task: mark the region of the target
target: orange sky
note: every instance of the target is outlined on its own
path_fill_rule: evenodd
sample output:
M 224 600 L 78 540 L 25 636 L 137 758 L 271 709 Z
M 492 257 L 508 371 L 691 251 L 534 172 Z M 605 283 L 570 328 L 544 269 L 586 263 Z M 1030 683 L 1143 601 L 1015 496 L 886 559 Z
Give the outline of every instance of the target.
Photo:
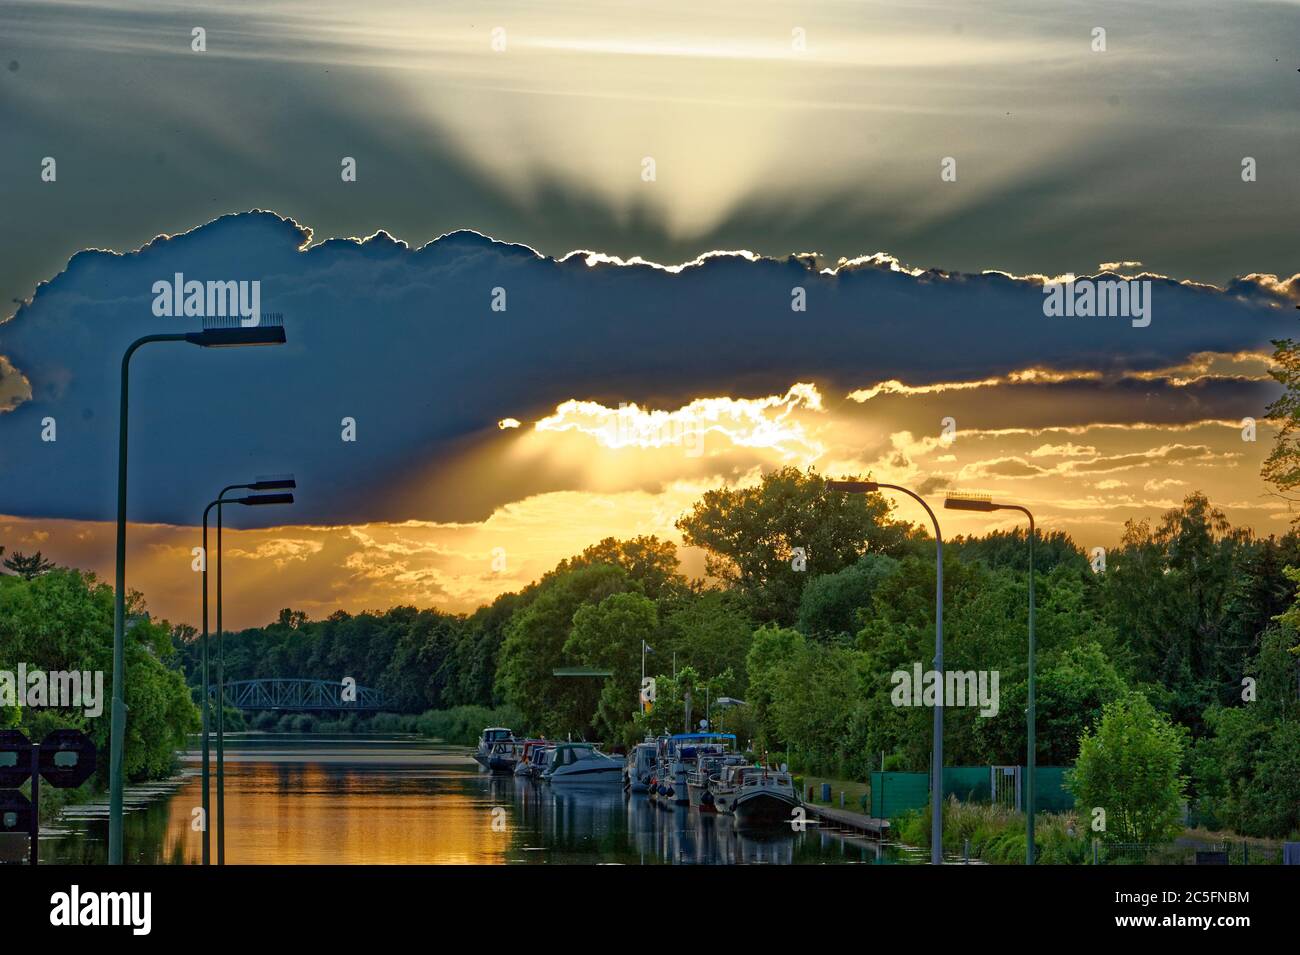
M 1032 507 L 1044 531 L 1065 530 L 1085 549 L 1114 546 L 1127 520 L 1155 520 L 1191 491 L 1202 490 L 1233 522 L 1266 534 L 1286 531 L 1291 517 L 1258 476 L 1274 432 L 1261 421 L 1251 442 L 1240 420 L 1204 416 L 1160 424 L 1174 394 L 1212 379 L 1260 379 L 1268 366 L 1262 355 L 1199 356 L 1181 368 L 1150 375 L 1152 401 L 1136 403 L 1128 392 L 1111 395 L 1100 372 L 1050 376 L 1040 371 L 911 388 L 904 383 L 867 382 L 847 394 L 829 393 L 813 382 L 794 382 L 784 395 L 701 398 L 677 408 L 606 408 L 598 403 L 570 401 L 539 417 L 503 421 L 494 438 L 441 467 L 454 492 L 520 472 L 549 475 L 566 489 L 521 495 L 479 522 L 439 523 L 415 520 L 334 527 L 294 525 L 226 533 L 226 608 L 230 626 L 265 623 L 286 605 L 320 618 L 339 608 L 355 612 L 406 603 L 463 612 L 520 587 L 600 538 L 651 534 L 679 541 L 673 522 L 705 491 L 718 485 L 755 482 L 763 470 L 793 463 L 832 476 L 864 473 L 922 490 L 937 508 L 946 489 L 988 492 Z M 131 526 L 128 586 L 144 591 L 152 612 L 169 620 L 197 623 L 198 581 L 190 567 L 199 529 L 155 524 Z M 0 518 L 0 539 L 12 550 L 35 550 L 112 579 L 113 525 L 96 522 Z M 945 537 L 1016 525 L 1013 517 L 941 513 Z M 686 573 L 702 574 L 702 554 L 682 550 Z M 919 508 L 904 500 L 896 516 L 919 521 Z M 953 418 L 951 436 L 945 435 L 944 418 Z M 1081 401 L 1077 388 L 1095 389 Z

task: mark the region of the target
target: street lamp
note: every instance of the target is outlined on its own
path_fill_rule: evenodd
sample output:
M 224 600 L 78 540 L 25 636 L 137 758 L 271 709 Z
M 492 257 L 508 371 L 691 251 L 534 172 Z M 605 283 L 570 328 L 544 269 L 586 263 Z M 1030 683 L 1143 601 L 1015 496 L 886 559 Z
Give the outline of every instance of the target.
M 202 771 L 202 805 L 204 821 L 202 848 L 202 864 L 207 865 L 210 860 L 210 826 L 211 816 L 209 810 L 209 756 L 210 752 L 209 731 L 209 715 L 208 610 L 208 521 L 211 510 L 226 503 L 252 506 L 293 503 L 293 494 L 278 494 L 253 495 L 225 500 L 219 497 L 208 504 L 203 513 L 202 550 L 203 555 L 202 638 L 201 648 L 202 694 Z M 224 700 L 218 697 L 218 711 L 223 710 Z M 219 788 L 219 814 L 224 801 Z M 223 857 L 219 837 L 219 860 Z M 217 741 L 221 747 L 220 735 Z
M 931 863 L 942 866 L 943 734 L 943 611 L 943 546 L 940 528 L 934 512 L 920 496 L 905 487 L 871 481 L 826 481 L 827 489 L 836 491 L 861 494 L 874 493 L 884 489 L 906 494 L 919 503 L 927 513 L 933 525 L 936 541 L 936 629 L 934 666 L 941 688 L 934 709 L 932 737 L 931 798 L 932 831 L 931 836 Z
M 976 495 L 950 495 L 945 498 L 945 508 L 951 509 L 987 512 L 999 510 L 1016 510 L 1025 514 L 1029 522 L 1028 546 L 1029 552 L 1028 677 L 1027 758 L 1027 836 L 1026 865 L 1034 865 L 1036 852 L 1035 834 L 1036 787 L 1035 783 L 1036 761 L 1036 713 L 1035 654 L 1036 650 L 1035 629 L 1035 593 L 1033 551 L 1035 532 L 1035 522 L 1032 513 L 1022 505 L 993 502 L 988 496 Z
M 296 489 L 296 481 L 292 475 L 260 478 L 249 484 L 226 486 L 217 497 L 217 573 L 216 596 L 217 662 L 217 710 L 216 714 L 217 752 L 216 766 L 217 786 L 216 828 L 217 832 L 217 865 L 224 865 L 224 642 L 222 588 L 222 554 L 223 504 L 227 493 L 236 490 L 267 491 Z M 267 495 L 266 497 L 246 498 L 243 503 L 252 505 L 280 503 L 292 503 L 293 495 Z M 268 500 L 272 497 L 287 497 L 288 501 Z
M 186 342 L 203 347 L 227 347 L 283 344 L 286 340 L 284 327 L 279 325 L 260 325 L 252 327 L 208 328 L 198 332 L 155 334 L 139 338 L 128 347 L 122 359 L 119 422 L 119 461 L 117 485 L 116 570 L 115 588 L 112 701 L 110 733 L 110 770 L 109 864 L 123 863 L 123 815 L 125 722 L 124 675 L 126 510 L 127 480 L 129 364 L 132 356 L 143 345 L 155 342 Z

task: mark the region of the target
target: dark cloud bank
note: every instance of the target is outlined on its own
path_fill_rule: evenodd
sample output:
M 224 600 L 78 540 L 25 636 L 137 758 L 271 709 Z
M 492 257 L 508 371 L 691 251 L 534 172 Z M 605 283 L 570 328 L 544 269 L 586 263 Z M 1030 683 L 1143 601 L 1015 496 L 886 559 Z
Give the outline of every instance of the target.
M 130 516 L 137 521 L 195 523 L 207 494 L 255 474 L 295 471 L 303 485 L 292 522 L 479 519 L 482 508 L 443 498 L 416 515 L 395 492 L 474 443 L 494 439 L 499 418 L 531 420 L 569 397 L 672 408 L 693 396 L 728 393 L 738 397 L 784 392 L 794 380 L 816 380 L 830 398 L 893 377 L 914 384 L 975 378 L 1035 366 L 1063 369 L 1151 369 L 1175 364 L 1194 352 L 1260 349 L 1293 330 L 1298 282 L 1278 283 L 1269 276 L 1244 276 L 1222 289 L 1152 277 L 1152 322 L 1135 329 L 1126 318 L 1046 318 L 1040 279 L 898 270 L 882 259 L 823 274 L 808 261 L 714 256 L 674 273 L 647 265 L 594 264 L 577 254 L 559 261 L 470 232 L 451 233 L 416 250 L 382 233 L 365 241 L 332 239 L 310 247 L 310 230 L 268 212 L 225 216 L 181 236 L 159 238 L 132 254 L 82 251 L 0 329 L 0 353 L 30 384 L 32 397 L 0 416 L 0 514 L 107 520 L 114 512 L 119 366 L 125 346 L 144 333 L 199 329 L 201 319 L 154 317 L 152 285 L 180 273 L 197 280 L 260 280 L 262 311 L 282 314 L 290 343 L 285 347 L 218 352 L 175 343 L 147 346 L 133 361 Z M 358 441 L 342 442 L 340 420 L 356 418 Z M 807 311 L 791 311 L 791 289 L 806 288 Z M 56 418 L 58 441 L 43 442 L 41 421 Z M 494 288 L 505 289 L 507 311 L 492 311 Z

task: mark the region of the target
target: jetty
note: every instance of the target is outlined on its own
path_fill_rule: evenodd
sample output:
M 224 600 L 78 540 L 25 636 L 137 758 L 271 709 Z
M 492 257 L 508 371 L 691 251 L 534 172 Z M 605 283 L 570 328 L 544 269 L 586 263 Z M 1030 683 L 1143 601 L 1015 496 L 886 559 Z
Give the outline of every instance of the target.
M 854 831 L 883 842 L 889 833 L 890 824 L 887 819 L 881 819 L 842 809 L 837 809 L 806 802 L 804 804 L 806 814 L 819 820 L 823 830 L 837 829 Z

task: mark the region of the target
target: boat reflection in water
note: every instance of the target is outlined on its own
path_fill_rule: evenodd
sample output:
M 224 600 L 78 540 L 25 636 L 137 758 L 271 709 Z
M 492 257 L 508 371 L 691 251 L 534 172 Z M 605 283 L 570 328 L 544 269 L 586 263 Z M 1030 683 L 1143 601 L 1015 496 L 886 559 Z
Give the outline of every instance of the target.
M 474 760 L 475 751 L 413 738 L 353 735 L 345 737 L 264 734 L 229 738 L 226 745 L 227 861 L 233 864 L 598 864 L 858 863 L 912 861 L 908 853 L 820 829 L 810 816 L 804 832 L 786 824 L 752 832 L 737 828 L 733 816 L 674 805 L 656 809 L 645 794 L 626 794 L 617 779 L 586 786 L 575 780 L 558 785 L 511 773 L 483 771 Z M 192 810 L 200 801 L 197 748 L 186 754 L 186 776 L 173 787 L 161 787 L 127 816 L 126 845 L 130 858 L 146 864 L 197 864 L 201 857 L 201 834 L 192 829 Z M 42 863 L 104 863 L 107 850 L 107 797 L 72 807 L 40 842 Z M 139 796 L 142 787 L 131 787 L 128 798 Z
M 608 862 L 654 864 L 722 864 L 877 863 L 894 861 L 888 849 L 868 840 L 821 832 L 813 819 L 799 832 L 795 825 L 750 829 L 737 825 L 735 817 L 679 805 L 659 807 L 645 796 L 602 785 L 553 787 L 516 777 L 491 778 L 494 799 L 512 800 L 514 829 L 510 861 L 541 863 L 589 862 L 596 858 Z

